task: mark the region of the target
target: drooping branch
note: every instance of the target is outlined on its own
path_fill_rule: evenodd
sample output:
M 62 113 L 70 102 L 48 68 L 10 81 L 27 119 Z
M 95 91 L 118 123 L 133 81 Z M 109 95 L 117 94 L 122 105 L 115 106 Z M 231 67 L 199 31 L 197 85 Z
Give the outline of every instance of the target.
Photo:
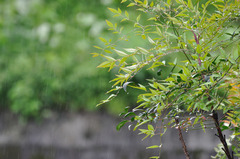
M 232 152 L 232 156 L 230 152 L 227 144 L 225 135 L 223 135 L 222 131 L 219 124 L 218 115 L 214 110 L 213 113 L 212 117 L 214 121 L 218 134 L 215 134 L 220 140 L 223 145 L 223 148 L 222 149 L 228 158 L 229 159 L 234 159 L 233 154 Z
M 188 152 L 187 147 L 183 138 L 183 137 L 180 125 L 179 126 L 179 121 L 176 117 L 175 120 L 179 134 L 179 140 L 181 141 L 183 150 L 185 154 L 186 158 L 186 159 L 190 159 L 190 157 Z

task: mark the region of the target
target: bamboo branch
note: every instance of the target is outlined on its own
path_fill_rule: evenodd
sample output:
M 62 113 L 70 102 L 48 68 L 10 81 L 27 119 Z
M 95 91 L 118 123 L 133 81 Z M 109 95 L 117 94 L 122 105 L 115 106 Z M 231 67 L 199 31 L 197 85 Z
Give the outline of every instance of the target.
M 225 135 L 223 135 L 222 131 L 219 124 L 218 115 L 214 110 L 213 113 L 212 117 L 215 123 L 215 124 L 218 134 L 215 134 L 220 140 L 224 147 L 222 149 L 225 153 L 228 158 L 229 159 L 233 159 L 234 157 L 232 152 L 232 156 L 230 152 L 227 144 Z
M 186 158 L 186 159 L 190 159 L 190 158 L 186 145 L 182 135 L 182 132 L 179 124 L 179 120 L 176 118 L 175 117 L 175 121 L 177 125 L 177 128 L 179 132 L 179 140 L 181 141 L 183 150 L 185 154 Z

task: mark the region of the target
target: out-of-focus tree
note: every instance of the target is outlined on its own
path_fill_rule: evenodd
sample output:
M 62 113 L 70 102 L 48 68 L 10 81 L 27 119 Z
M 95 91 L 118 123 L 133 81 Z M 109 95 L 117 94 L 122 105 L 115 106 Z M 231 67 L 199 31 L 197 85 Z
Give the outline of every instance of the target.
M 98 40 L 100 33 L 108 37 L 107 27 L 104 20 L 111 15 L 106 10 L 106 5 L 116 6 L 117 2 L 113 0 L 93 0 L 89 1 L 83 0 L 78 1 L 72 0 L 11 0 L 9 1 L 0 1 L 0 99 L 0 105 L 2 109 L 8 109 L 25 117 L 36 117 L 43 114 L 48 114 L 49 110 L 53 109 L 58 110 L 66 109 L 73 110 L 96 110 L 95 106 L 98 100 L 106 96 L 99 93 L 108 88 L 104 81 L 108 80 L 111 75 L 103 71 L 99 71 L 95 69 L 97 65 L 91 57 L 90 53 L 93 48 L 93 44 L 97 44 L 101 45 Z M 122 105 L 120 101 L 116 101 L 114 110 L 110 106 L 110 111 L 118 112 Z

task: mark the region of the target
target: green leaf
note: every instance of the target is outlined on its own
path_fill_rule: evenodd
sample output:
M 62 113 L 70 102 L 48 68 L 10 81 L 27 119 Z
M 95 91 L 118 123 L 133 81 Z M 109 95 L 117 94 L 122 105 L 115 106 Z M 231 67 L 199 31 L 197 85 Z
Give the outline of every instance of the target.
M 118 11 L 117 10 L 112 8 L 107 8 L 113 13 L 118 13 Z
M 148 5 L 148 0 L 144 0 L 144 5 Z
M 147 54 L 149 53 L 149 51 L 141 47 L 137 47 L 142 53 Z
M 125 11 L 125 15 L 129 20 L 129 15 L 127 11 Z
M 131 3 L 126 7 L 130 7 L 135 5 L 135 3 Z
M 112 99 L 116 97 L 116 94 L 111 94 L 106 100 L 102 100 L 98 105 L 97 103 L 97 107 L 112 100 Z
M 149 149 L 160 148 L 160 146 L 158 145 L 152 145 L 154 146 L 150 146 L 145 149 Z
M 127 1 L 128 0 L 122 0 L 121 3 L 123 3 Z
M 168 89 L 161 84 L 160 83 L 156 83 L 157 87 L 160 89 L 164 91 L 168 91 Z M 154 84 L 155 84 L 155 83 L 154 82 Z
M 171 4 L 171 0 L 167 0 L 167 4 L 170 5 Z
M 106 61 L 97 66 L 99 68 L 103 68 L 108 67 L 112 64 L 111 63 L 110 61 Z
M 160 27 L 156 27 L 157 34 L 160 36 L 162 36 L 162 33 L 160 29 L 158 28 Z
M 131 86 L 130 84 L 130 87 L 142 90 L 147 91 L 146 87 L 140 84 L 138 84 L 139 86 L 140 87 L 136 86 Z
M 137 51 L 136 49 L 130 48 L 126 48 L 125 50 L 130 53 L 133 53 Z
M 150 43 L 155 45 L 155 43 L 148 35 L 148 40 Z
M 191 75 L 191 73 L 189 69 L 185 67 L 183 67 L 183 71 L 184 75 L 188 76 L 187 77 Z
M 202 128 L 202 129 L 206 134 L 205 127 L 205 126 L 203 122 L 201 120 L 200 124 Z
M 191 9 L 195 9 L 193 7 L 192 0 L 188 0 L 188 7 Z
M 121 122 L 116 126 L 116 130 L 119 131 L 128 121 L 129 120 L 125 120 Z
M 179 74 L 181 79 L 184 81 L 187 81 L 187 76 L 183 74 Z
M 182 22 L 177 19 L 173 17 L 168 17 L 170 21 L 171 20 L 173 23 L 178 24 L 180 25 L 181 23 Z
M 110 21 L 106 20 L 107 25 L 112 28 L 113 26 L 113 25 Z
M 138 15 L 138 18 L 137 16 L 136 20 L 138 23 L 141 17 L 141 15 Z
M 101 47 L 97 46 L 92 46 L 100 50 L 103 50 Z
M 172 37 L 176 39 L 177 39 L 179 38 L 175 35 L 169 32 L 167 32 L 165 33 Z
M 150 121 L 150 119 L 146 120 L 142 121 L 144 122 L 139 123 L 134 127 L 133 131 L 134 131 L 140 126 Z
M 149 124 L 148 126 L 148 130 L 154 131 L 154 127 L 153 126 Z
M 202 49 L 201 45 L 199 44 L 198 43 L 196 50 L 197 53 L 200 54 Z
M 201 116 L 197 116 L 195 120 L 194 121 L 193 125 L 195 125 L 198 121 L 200 117 Z
M 128 56 L 128 54 L 127 54 L 122 51 L 114 49 L 115 52 L 120 56 Z
M 121 14 L 122 12 L 120 8 L 118 8 L 118 13 Z
M 153 7 L 154 6 L 154 2 L 153 1 L 150 3 L 150 7 Z
M 104 57 L 109 61 L 116 61 L 113 57 L 102 55 L 100 55 Z
M 98 38 L 102 41 L 102 42 L 107 43 L 107 40 L 101 37 Z
M 123 88 L 125 92 L 127 92 L 127 88 L 128 84 L 133 83 L 131 82 L 126 82 L 123 84 Z

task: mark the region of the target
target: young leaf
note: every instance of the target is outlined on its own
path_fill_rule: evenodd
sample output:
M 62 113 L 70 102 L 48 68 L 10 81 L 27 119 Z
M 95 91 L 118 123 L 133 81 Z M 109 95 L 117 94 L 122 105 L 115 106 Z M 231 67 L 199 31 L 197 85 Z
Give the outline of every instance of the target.
M 107 25 L 112 28 L 113 26 L 113 25 L 110 21 L 106 20 Z
M 120 56 L 128 56 L 128 54 L 127 54 L 122 51 L 114 49 L 115 52 Z
M 148 120 L 144 120 L 143 122 L 139 123 L 134 127 L 133 131 L 134 131 L 140 126 L 150 121 L 150 119 L 146 119 Z
M 154 2 L 153 1 L 150 3 L 150 7 L 153 7 L 154 6 Z
M 145 149 L 147 149 L 160 148 L 160 146 L 158 145 L 152 145 L 154 146 L 150 146 Z
M 125 15 L 129 20 L 129 15 L 127 11 L 125 11 Z
M 148 126 L 148 130 L 154 131 L 154 127 L 153 126 L 149 124 Z
M 138 23 L 141 17 L 141 15 L 138 15 L 138 18 L 137 16 L 136 20 Z
M 155 45 L 155 43 L 148 35 L 148 40 L 150 43 Z
M 117 10 L 112 8 L 107 8 L 113 13 L 118 13 L 118 11 Z
M 102 42 L 107 43 L 107 40 L 101 37 L 98 38 L 102 41 Z
M 131 3 L 126 7 L 130 7 L 135 5 L 135 3 Z
M 108 67 L 112 64 L 111 63 L 110 61 L 106 61 L 97 66 L 99 68 L 103 68 Z

